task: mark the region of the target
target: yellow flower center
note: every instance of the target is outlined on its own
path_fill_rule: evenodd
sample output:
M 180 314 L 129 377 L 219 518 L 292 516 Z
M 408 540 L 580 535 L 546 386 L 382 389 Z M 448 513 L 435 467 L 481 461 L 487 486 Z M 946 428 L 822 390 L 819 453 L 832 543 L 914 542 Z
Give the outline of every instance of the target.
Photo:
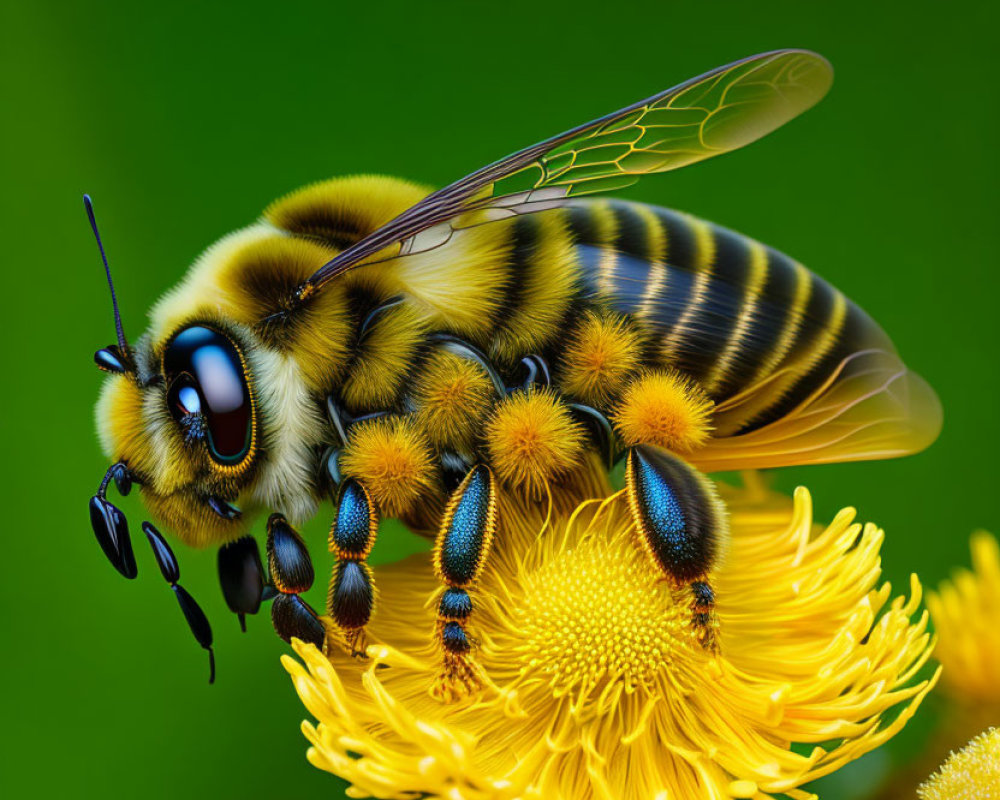
M 549 674 L 553 692 L 565 691 L 577 686 L 585 690 L 606 679 L 623 681 L 627 688 L 651 684 L 678 646 L 688 647 L 685 611 L 673 602 L 668 585 L 657 577 L 637 541 L 609 541 L 597 534 L 546 562 L 527 578 L 523 605 L 520 611 L 528 667 Z

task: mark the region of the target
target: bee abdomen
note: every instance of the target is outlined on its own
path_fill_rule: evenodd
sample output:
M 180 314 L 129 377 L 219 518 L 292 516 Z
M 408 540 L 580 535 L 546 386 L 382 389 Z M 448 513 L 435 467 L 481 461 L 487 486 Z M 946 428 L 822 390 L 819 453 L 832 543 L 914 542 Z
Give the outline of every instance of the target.
M 724 401 L 772 376 L 776 378 L 734 428 L 719 433 L 747 432 L 782 417 L 826 381 L 845 357 L 864 348 L 893 349 L 886 336 L 866 313 L 832 286 L 784 254 L 734 232 L 675 211 L 638 204 L 610 201 L 575 201 L 566 214 L 576 246 L 579 267 L 591 299 L 636 319 L 652 335 L 651 366 L 672 366 L 699 382 L 716 403 Z

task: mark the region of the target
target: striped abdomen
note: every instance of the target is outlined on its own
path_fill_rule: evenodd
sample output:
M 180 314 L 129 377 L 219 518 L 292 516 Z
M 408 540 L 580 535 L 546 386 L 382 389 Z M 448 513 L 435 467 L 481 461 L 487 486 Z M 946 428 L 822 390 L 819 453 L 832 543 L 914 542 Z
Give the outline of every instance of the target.
M 738 419 L 730 419 L 717 432 L 724 435 L 747 433 L 785 416 L 825 383 L 847 356 L 866 350 L 894 351 L 886 335 L 867 314 L 832 286 L 790 258 L 747 237 L 678 212 L 641 204 L 611 201 L 576 201 L 565 211 L 588 293 L 597 301 L 636 318 L 652 335 L 656 363 L 675 367 L 699 381 L 718 404 L 770 379 L 766 388 L 750 405 L 744 404 Z
M 399 295 L 414 300 L 395 309 L 414 318 L 408 327 L 395 317 L 367 336 L 364 349 L 350 352 L 342 394 L 367 386 L 368 396 L 354 398 L 350 407 L 378 409 L 399 401 L 414 370 L 414 358 L 428 332 L 445 332 L 479 346 L 501 368 L 511 373 L 524 355 L 539 352 L 558 372 L 566 344 L 587 306 L 602 305 L 629 315 L 646 336 L 648 367 L 674 366 L 701 383 L 715 402 L 712 438 L 687 460 L 705 470 L 741 469 L 890 457 L 918 451 L 935 439 L 941 423 L 940 403 L 925 382 L 905 367 L 888 338 L 868 316 L 836 290 L 791 259 L 752 240 L 684 214 L 636 203 L 578 198 L 558 201 L 550 210 L 529 210 L 490 224 L 476 224 L 476 216 L 438 230 L 423 247 L 342 276 L 345 301 L 329 303 L 330 311 L 359 313 Z M 413 203 L 414 187 L 388 179 L 338 179 L 304 190 L 271 207 L 268 217 L 291 235 L 338 243 L 339 230 L 362 235 Z M 369 299 L 356 308 L 356 296 Z

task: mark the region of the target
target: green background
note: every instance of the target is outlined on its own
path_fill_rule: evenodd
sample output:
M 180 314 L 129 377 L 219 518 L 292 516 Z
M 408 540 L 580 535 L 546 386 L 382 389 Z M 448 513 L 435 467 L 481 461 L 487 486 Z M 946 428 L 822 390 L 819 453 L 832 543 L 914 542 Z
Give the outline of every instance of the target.
M 834 90 L 818 108 L 747 150 L 634 186 L 625 195 L 692 211 L 783 249 L 838 285 L 883 323 L 909 363 L 939 390 L 946 412 L 945 433 L 929 452 L 901 461 L 787 470 L 777 478 L 782 488 L 808 483 L 823 519 L 847 503 L 885 527 L 884 572 L 901 590 L 914 569 L 932 586 L 967 559 L 967 536 L 977 526 L 1000 530 L 996 461 L 999 443 L 997 350 L 997 16 L 985 3 L 608 3 L 279 3 L 5 2 L 0 19 L 2 207 L 7 363 L 3 379 L 3 630 L 0 795 L 194 797 L 341 796 L 336 780 L 307 766 L 298 724 L 304 713 L 277 658 L 284 649 L 261 616 L 242 637 L 216 589 L 214 553 L 178 549 L 185 583 L 215 622 L 220 681 L 207 687 L 204 661 L 138 533 L 139 499 L 126 499 L 141 578 L 127 583 L 105 561 L 89 528 L 85 506 L 107 465 L 96 444 L 92 411 L 100 381 L 91 353 L 114 339 L 108 297 L 79 196 L 92 193 L 116 277 L 127 332 L 139 334 L 146 310 L 212 240 L 254 219 L 269 201 L 302 184 L 336 174 L 377 170 L 439 185 L 513 150 L 741 56 L 784 46 L 813 48 L 831 59 L 837 73 Z M 910 760 L 933 717 L 932 702 L 915 727 L 882 752 L 825 784 L 825 797 L 860 797 L 890 762 Z M 401 530 L 382 536 L 380 558 L 415 547 Z M 327 508 L 309 529 L 321 575 Z

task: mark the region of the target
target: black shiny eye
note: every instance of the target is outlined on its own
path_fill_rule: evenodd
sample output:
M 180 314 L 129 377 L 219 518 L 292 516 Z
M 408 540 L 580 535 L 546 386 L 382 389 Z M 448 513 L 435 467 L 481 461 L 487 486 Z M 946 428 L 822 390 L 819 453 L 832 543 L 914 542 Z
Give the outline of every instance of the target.
M 172 415 L 178 420 L 193 414 L 200 414 L 205 417 L 209 450 L 213 459 L 224 464 L 238 463 L 248 454 L 252 437 L 252 404 L 240 354 L 230 339 L 217 331 L 203 326 L 193 326 L 183 330 L 174 337 L 164 353 L 163 366 L 169 385 L 167 401 Z

